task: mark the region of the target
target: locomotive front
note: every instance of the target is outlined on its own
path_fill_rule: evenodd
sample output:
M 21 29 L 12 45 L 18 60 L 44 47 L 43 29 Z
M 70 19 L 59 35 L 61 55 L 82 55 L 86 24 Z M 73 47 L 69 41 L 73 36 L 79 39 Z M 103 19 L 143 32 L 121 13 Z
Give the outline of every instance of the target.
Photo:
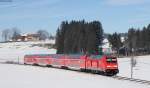
M 105 69 L 106 74 L 110 75 L 114 75 L 118 73 L 119 73 L 118 66 L 118 62 L 116 57 L 112 56 L 106 56 L 105 62 L 106 60 Z

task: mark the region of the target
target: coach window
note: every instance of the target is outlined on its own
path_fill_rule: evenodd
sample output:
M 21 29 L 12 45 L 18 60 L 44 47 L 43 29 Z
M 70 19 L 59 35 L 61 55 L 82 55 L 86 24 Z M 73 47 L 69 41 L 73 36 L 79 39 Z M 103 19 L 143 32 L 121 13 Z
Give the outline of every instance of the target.
M 94 59 L 101 59 L 102 56 L 100 55 L 92 55 L 91 58 Z

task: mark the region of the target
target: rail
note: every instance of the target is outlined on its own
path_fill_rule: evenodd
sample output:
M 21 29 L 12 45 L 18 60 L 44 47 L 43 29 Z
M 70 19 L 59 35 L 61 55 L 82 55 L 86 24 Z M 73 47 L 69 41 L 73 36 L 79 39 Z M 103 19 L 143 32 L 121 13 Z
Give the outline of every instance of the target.
M 126 80 L 138 83 L 143 84 L 145 84 L 150 85 L 150 81 L 146 80 L 138 79 L 126 77 L 118 76 L 113 76 L 112 78 L 120 80 Z

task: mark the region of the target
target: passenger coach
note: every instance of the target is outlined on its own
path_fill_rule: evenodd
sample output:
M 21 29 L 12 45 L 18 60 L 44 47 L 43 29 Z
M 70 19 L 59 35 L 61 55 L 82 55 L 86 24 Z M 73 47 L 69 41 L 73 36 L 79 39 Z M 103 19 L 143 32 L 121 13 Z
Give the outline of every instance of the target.
M 52 66 L 62 68 L 66 68 L 79 70 L 84 71 L 89 71 L 97 73 L 104 73 L 106 75 L 115 75 L 119 72 L 118 67 L 117 58 L 113 56 L 107 55 L 72 55 L 56 54 L 35 54 L 33 55 L 25 55 L 24 58 L 24 64 L 37 65 L 48 66 Z

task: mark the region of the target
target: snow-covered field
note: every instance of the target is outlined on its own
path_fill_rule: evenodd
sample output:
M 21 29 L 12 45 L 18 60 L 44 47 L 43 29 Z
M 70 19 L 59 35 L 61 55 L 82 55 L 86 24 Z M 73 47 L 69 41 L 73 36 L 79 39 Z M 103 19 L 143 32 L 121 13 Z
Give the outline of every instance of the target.
M 133 69 L 133 78 L 141 79 L 145 80 L 149 80 L 150 82 L 150 55 L 146 55 L 148 56 L 143 56 L 133 57 L 136 59 L 137 63 L 135 67 Z M 131 58 L 118 58 L 119 68 L 120 71 L 118 75 L 127 77 L 131 77 L 131 64 L 130 66 L 131 61 L 130 63 Z
M 44 44 L 48 42 L 15 42 L 11 43 L 1 43 L 0 46 L 0 60 L 3 59 L 7 60 L 6 59 L 11 61 L 12 60 L 16 61 L 17 59 L 17 62 L 19 58 L 19 62 L 23 62 L 23 59 L 24 55 L 29 54 L 51 54 L 49 53 L 53 54 L 57 52 L 56 51 L 55 49 L 48 49 L 41 47 L 36 46 L 32 46 L 33 44 L 37 44 L 41 43 L 39 44 L 43 43 Z M 54 42 L 52 41 L 51 41 L 52 43 Z
M 53 68 L 41 67 L 28 66 L 18 65 L 0 64 L 0 88 L 149 88 L 150 86 L 140 84 L 132 82 L 126 81 L 115 80 L 115 79 L 98 75 L 93 75 L 89 74 L 81 73 L 74 71 L 65 70 Z
M 51 68 L 47 68 L 28 66 L 1 64 L 0 65 L 0 88 L 51 88 L 78 88 L 82 87 L 87 88 L 136 88 L 150 88 L 150 86 L 140 84 L 128 81 L 123 81 L 111 78 L 98 75 L 96 75 L 84 74 L 73 71 L 64 70 Z M 23 56 L 26 54 L 40 54 L 44 53 L 45 54 L 51 54 L 56 53 L 56 49 L 48 49 L 36 46 L 33 47 L 32 44 L 36 44 L 33 42 L 28 42 L 22 43 L 24 42 L 21 42 L 17 43 L 4 43 L 0 44 L 0 61 L 6 60 L 13 61 L 18 61 L 22 63 L 23 61 Z M 137 64 L 135 68 L 134 66 L 134 72 L 133 77 L 138 79 L 149 80 L 150 80 L 150 75 L 149 77 L 150 71 L 150 56 L 138 56 L 140 57 L 135 57 L 137 60 Z M 117 75 L 128 77 L 130 77 L 130 58 L 118 58 L 119 63 L 119 67 L 120 73 Z

